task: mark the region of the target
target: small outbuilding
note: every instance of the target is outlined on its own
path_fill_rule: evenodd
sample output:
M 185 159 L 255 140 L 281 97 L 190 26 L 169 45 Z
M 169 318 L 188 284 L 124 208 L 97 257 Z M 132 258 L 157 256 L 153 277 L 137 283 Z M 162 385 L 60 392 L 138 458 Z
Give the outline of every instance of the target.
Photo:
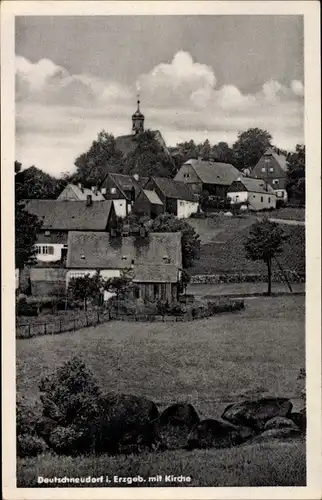
M 267 183 L 261 179 L 257 179 L 248 177 L 240 177 L 232 183 L 227 192 L 227 198 L 230 202 L 232 206 L 245 204 L 248 205 L 249 210 L 256 211 L 271 209 L 276 209 L 276 195 L 272 187 Z

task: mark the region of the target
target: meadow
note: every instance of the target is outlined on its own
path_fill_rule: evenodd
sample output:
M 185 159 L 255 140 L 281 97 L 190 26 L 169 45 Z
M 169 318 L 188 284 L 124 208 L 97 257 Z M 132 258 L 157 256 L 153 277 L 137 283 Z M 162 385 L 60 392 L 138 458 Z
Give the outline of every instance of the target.
M 256 298 L 246 302 L 245 310 L 231 314 L 224 314 L 190 323 L 158 323 L 146 324 L 119 322 L 112 322 L 72 333 L 17 340 L 17 390 L 36 403 L 38 396 L 38 386 L 41 376 L 76 354 L 82 355 L 104 390 L 144 395 L 157 403 L 160 410 L 175 402 L 186 401 L 194 405 L 201 418 L 219 418 L 224 408 L 232 401 L 267 395 L 289 397 L 297 410 L 304 406 L 298 395 L 297 378 L 300 368 L 305 367 L 305 349 L 304 296 L 299 296 Z M 23 486 L 35 486 L 36 475 L 72 475 L 108 473 L 131 475 L 178 474 L 191 475 L 194 479 L 190 486 L 284 485 L 305 484 L 305 443 L 273 443 L 222 450 L 177 451 L 136 456 L 59 458 L 48 454 L 36 458 L 20 459 L 18 463 L 18 482 Z

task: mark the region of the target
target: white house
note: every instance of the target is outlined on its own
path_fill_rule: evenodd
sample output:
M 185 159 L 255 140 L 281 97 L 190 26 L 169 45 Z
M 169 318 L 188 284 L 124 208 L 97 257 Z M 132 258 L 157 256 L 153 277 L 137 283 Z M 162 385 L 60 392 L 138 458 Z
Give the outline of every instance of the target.
M 248 177 L 240 177 L 229 186 L 227 193 L 227 198 L 232 205 L 237 204 L 248 204 L 249 210 L 256 211 L 267 209 L 276 209 L 276 195 L 272 187 L 267 183 L 261 179 L 257 179 Z

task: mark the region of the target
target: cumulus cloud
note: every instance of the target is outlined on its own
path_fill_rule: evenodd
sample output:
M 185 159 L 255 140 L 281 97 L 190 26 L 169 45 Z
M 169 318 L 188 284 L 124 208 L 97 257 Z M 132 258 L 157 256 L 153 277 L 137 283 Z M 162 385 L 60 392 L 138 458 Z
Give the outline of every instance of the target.
M 135 107 L 136 91 L 140 91 L 142 109 L 146 117 L 146 127 L 160 130 L 170 146 L 184 140 L 204 141 L 207 137 L 213 144 L 220 141 L 235 142 L 238 131 L 253 127 L 260 127 L 269 130 L 276 144 L 287 149 L 293 149 L 296 143 L 303 141 L 303 99 L 304 89 L 302 81 L 294 80 L 287 86 L 276 80 L 265 81 L 258 93 L 244 94 L 234 83 L 218 86 L 214 68 L 193 60 L 189 53 L 180 50 L 169 62 L 159 64 L 149 72 L 138 77 L 132 88 L 111 80 L 103 80 L 87 73 L 74 75 L 64 68 L 46 58 L 34 63 L 25 58 L 18 56 L 16 60 L 16 111 L 17 159 L 25 165 L 35 164 L 44 170 L 57 175 L 63 171 L 73 171 L 75 158 L 87 149 L 99 131 L 103 128 L 116 136 L 131 133 L 131 116 Z

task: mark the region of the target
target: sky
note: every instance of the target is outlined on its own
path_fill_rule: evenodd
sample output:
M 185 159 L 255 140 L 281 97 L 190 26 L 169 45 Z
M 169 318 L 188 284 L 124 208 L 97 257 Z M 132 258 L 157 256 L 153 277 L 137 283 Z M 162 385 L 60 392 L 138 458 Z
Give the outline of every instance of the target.
M 225 141 L 232 145 L 238 133 L 252 127 L 264 128 L 272 134 L 274 145 L 292 151 L 296 144 L 304 142 L 304 97 L 303 21 L 301 16 L 234 16 L 205 15 L 201 16 L 27 16 L 16 18 L 15 48 L 16 60 L 16 159 L 26 167 L 33 165 L 55 176 L 75 170 L 74 162 L 78 155 L 86 151 L 102 129 L 116 136 L 131 133 L 131 115 L 136 109 L 136 95 L 140 93 L 141 109 L 145 116 L 145 128 L 160 130 L 169 147 L 189 139 L 202 143 L 207 137 L 212 144 Z

